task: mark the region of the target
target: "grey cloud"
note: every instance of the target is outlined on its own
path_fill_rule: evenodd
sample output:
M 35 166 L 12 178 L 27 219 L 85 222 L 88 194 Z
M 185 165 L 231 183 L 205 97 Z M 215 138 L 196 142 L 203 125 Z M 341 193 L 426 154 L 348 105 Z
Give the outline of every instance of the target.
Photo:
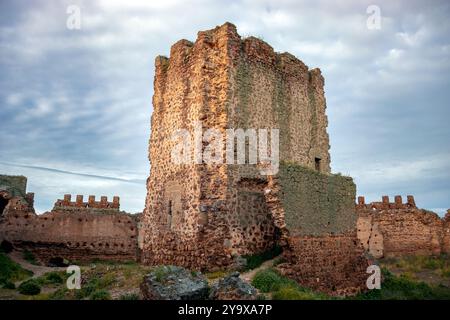
M 171 44 L 182 38 L 195 39 L 197 31 L 211 28 L 226 21 L 235 23 L 241 35 L 258 35 L 279 51 L 287 51 L 296 55 L 311 67 L 320 67 L 325 77 L 333 170 L 354 176 L 358 186 L 358 192 L 376 200 L 383 194 L 415 194 L 417 203 L 426 208 L 449 208 L 450 173 L 448 169 L 450 130 L 447 123 L 450 79 L 450 4 L 446 1 L 377 1 L 383 18 L 381 30 L 367 30 L 366 25 L 366 8 L 374 1 L 231 1 L 132 1 L 40 1 L 2 1 L 0 11 L 0 115 L 2 122 L 0 129 L 0 162 L 29 166 L 20 168 L 3 165 L 3 170 L 10 172 L 26 172 L 30 178 L 30 186 L 36 188 L 37 203 L 42 209 L 55 200 L 54 192 L 89 190 L 98 194 L 104 190 L 121 196 L 124 208 L 133 211 L 143 210 L 145 194 L 145 180 L 149 171 L 147 153 L 150 121 L 154 57 L 159 54 L 168 55 Z M 82 10 L 82 29 L 77 32 L 65 29 L 66 7 L 70 4 L 79 4 Z M 31 167 L 51 167 L 63 171 L 85 173 L 89 176 L 75 176 L 68 183 L 66 173 L 45 171 Z M 142 181 L 141 185 L 120 181 L 106 181 L 103 176 Z M 90 189 L 90 183 L 99 187 Z

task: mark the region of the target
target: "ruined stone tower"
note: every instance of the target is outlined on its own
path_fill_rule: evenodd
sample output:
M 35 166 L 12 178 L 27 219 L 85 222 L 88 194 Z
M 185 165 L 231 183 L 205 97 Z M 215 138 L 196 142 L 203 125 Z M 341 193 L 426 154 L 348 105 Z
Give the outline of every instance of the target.
M 265 41 L 252 37 L 241 39 L 234 25 L 226 23 L 216 29 L 199 32 L 195 44 L 182 39 L 171 47 L 170 58 L 160 56 L 156 58 L 156 66 L 149 152 L 151 167 L 143 226 L 144 231 L 143 260 L 149 264 L 175 264 L 191 268 L 212 270 L 232 266 L 238 256 L 260 253 L 278 244 L 285 246 L 285 256 L 294 261 L 292 250 L 302 250 L 288 241 L 293 233 L 299 239 L 340 234 L 344 240 L 342 246 L 333 247 L 333 261 L 320 267 L 323 272 L 342 267 L 348 275 L 354 271 L 350 266 L 356 258 L 356 216 L 354 211 L 355 187 L 351 178 L 330 175 L 329 137 L 326 130 L 327 118 L 325 113 L 324 80 L 319 69 L 309 70 L 305 64 L 289 53 L 276 53 Z M 170 157 L 177 142 L 172 138 L 177 129 L 185 129 L 194 136 L 199 122 L 204 129 L 213 128 L 222 133 L 225 146 L 226 129 L 279 129 L 279 172 L 273 176 L 261 174 L 261 164 L 192 163 L 176 164 Z M 200 143 L 200 149 L 205 150 L 207 143 L 193 139 L 192 144 Z M 320 239 L 316 246 L 311 246 L 308 255 L 320 249 Z M 316 279 L 318 275 L 311 271 L 305 276 Z M 327 238 L 328 243 L 337 240 Z M 250 138 L 245 145 L 251 145 Z M 341 275 L 337 281 L 347 276 Z M 338 258 L 343 251 L 344 257 Z

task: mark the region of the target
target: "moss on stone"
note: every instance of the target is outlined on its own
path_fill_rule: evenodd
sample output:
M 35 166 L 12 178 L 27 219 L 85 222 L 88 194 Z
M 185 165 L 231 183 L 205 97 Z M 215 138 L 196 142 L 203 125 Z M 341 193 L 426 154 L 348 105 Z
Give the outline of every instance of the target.
M 282 163 L 280 166 L 279 177 L 282 190 L 281 199 L 285 212 L 286 223 L 289 230 L 293 233 L 300 235 L 321 235 L 331 233 L 342 233 L 354 229 L 356 218 L 354 207 L 356 188 L 351 178 L 343 176 L 324 174 L 296 164 Z

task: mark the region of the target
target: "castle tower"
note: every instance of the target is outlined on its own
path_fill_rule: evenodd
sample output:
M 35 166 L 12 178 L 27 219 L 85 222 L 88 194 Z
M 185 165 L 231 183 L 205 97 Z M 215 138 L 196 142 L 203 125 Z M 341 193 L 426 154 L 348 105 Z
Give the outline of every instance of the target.
M 265 195 L 272 176 L 288 177 L 286 163 L 302 167 L 301 174 L 306 187 L 319 176 L 323 179 L 316 185 L 335 192 L 327 184 L 338 185 L 337 191 L 348 197 L 323 215 L 339 215 L 343 206 L 350 211 L 341 214 L 345 219 L 333 219 L 337 227 L 332 231 L 341 232 L 356 229 L 356 217 L 350 218 L 354 213 L 355 190 L 352 179 L 330 178 L 330 159 L 323 77 L 318 69 L 309 70 L 307 66 L 289 53 L 276 53 L 265 41 L 252 37 L 243 39 L 238 34 L 234 25 L 226 23 L 211 30 L 199 32 L 195 44 L 182 39 L 171 47 L 170 58 L 158 56 L 156 62 L 149 156 L 151 166 L 143 225 L 144 234 L 143 261 L 150 264 L 175 264 L 197 269 L 214 269 L 228 267 L 233 264 L 237 256 L 257 253 L 270 249 L 286 235 Z M 269 154 L 274 158 L 276 153 L 273 144 L 278 134 L 279 147 L 276 169 L 270 173 L 264 172 L 268 165 L 261 162 L 260 145 L 266 129 Z M 239 155 L 239 139 L 230 139 L 231 133 L 237 134 L 239 128 L 250 137 L 241 141 L 247 150 L 257 147 L 257 158 L 247 155 L 246 165 L 237 163 Z M 173 162 L 174 151 L 184 138 L 190 147 L 181 153 L 190 161 Z M 212 141 L 218 143 L 220 152 L 211 152 Z M 212 156 L 218 161 L 205 161 L 205 154 Z M 308 207 L 305 212 L 314 213 L 317 208 Z M 335 199 L 329 194 L 324 194 L 324 199 Z M 209 129 L 214 129 L 212 140 Z M 257 135 L 252 141 L 252 131 Z M 322 227 L 320 234 L 327 231 Z M 230 142 L 232 154 L 230 161 Z

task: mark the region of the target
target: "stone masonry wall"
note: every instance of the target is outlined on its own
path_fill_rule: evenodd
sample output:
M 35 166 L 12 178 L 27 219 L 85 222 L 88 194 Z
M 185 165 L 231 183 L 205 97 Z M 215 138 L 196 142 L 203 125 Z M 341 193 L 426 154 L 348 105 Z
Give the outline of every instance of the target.
M 287 53 L 278 54 L 266 43 L 253 37 L 241 39 L 234 25 L 227 23 L 212 30 L 199 32 L 195 43 L 182 39 L 171 47 L 170 58 L 156 57 L 156 62 L 149 156 L 151 166 L 143 225 L 145 231 L 143 257 L 145 262 L 151 264 L 167 264 L 171 263 L 193 268 L 223 268 L 232 264 L 235 256 L 261 252 L 273 246 L 279 236 L 264 200 L 260 179 L 251 168 L 242 170 L 243 166 L 220 164 L 211 165 L 202 163 L 178 165 L 171 162 L 171 152 L 176 144 L 171 138 L 176 129 L 186 129 L 193 135 L 199 122 L 205 129 L 212 128 L 218 129 L 225 136 L 225 129 L 272 128 L 280 130 L 280 159 L 297 162 L 307 167 L 329 172 L 329 146 L 322 77 L 317 69 L 311 71 L 298 59 Z M 193 145 L 199 144 L 203 151 L 207 147 L 204 142 L 191 139 Z
M 436 213 L 429 211 L 417 208 L 413 196 L 407 196 L 407 200 L 404 204 L 401 196 L 395 196 L 395 202 L 390 202 L 388 196 L 383 196 L 381 202 L 365 203 L 364 197 L 358 197 L 358 202 L 356 206 L 356 210 L 358 215 L 358 237 L 366 250 L 375 258 L 390 257 L 397 257 L 411 255 L 439 255 L 437 254 L 448 252 L 448 223 L 446 219 L 440 219 Z
M 29 211 L 34 212 L 34 193 L 26 193 L 27 178 L 23 176 L 18 176 L 0 175 L 0 217 L 9 210 L 16 210 Z
M 15 197 L 19 196 L 20 197 L 25 197 L 26 193 L 27 178 L 24 176 L 18 176 L 0 175 L 0 190 L 9 191 L 11 195 L 11 196 Z
M 25 248 L 33 252 L 42 263 L 47 264 L 54 258 L 81 261 L 88 261 L 94 259 L 121 260 L 136 260 L 138 255 L 137 240 L 138 231 L 137 229 L 138 217 L 119 211 L 118 202 L 118 196 L 113 203 L 108 203 L 106 197 L 100 203 L 107 206 L 114 204 L 117 208 L 92 208 L 84 205 L 79 201 L 75 203 L 66 203 L 62 206 L 63 200 L 57 201 L 53 210 L 40 215 L 35 214 L 30 208 L 16 207 L 10 202 L 0 220 L 0 241 L 7 241 L 19 248 Z M 65 200 L 70 200 L 66 195 Z M 83 200 L 79 196 L 77 200 Z
M 148 191 L 143 226 L 145 234 L 144 239 L 143 262 L 150 264 L 175 264 L 198 269 L 215 266 L 220 267 L 228 265 L 232 262 L 229 228 L 227 219 L 226 194 L 227 184 L 224 165 L 207 166 L 190 164 L 178 165 L 171 162 L 171 152 L 176 143 L 170 139 L 176 129 L 186 129 L 193 134 L 197 120 L 207 127 L 214 124 L 220 127 L 222 122 L 225 127 L 226 115 L 224 109 L 224 103 L 227 97 L 228 84 L 227 69 L 229 59 L 227 55 L 228 40 L 227 29 L 223 28 L 215 32 L 200 32 L 195 44 L 183 39 L 172 46 L 169 59 L 164 57 L 156 57 L 154 82 L 153 111 L 151 125 L 152 130 L 149 146 L 149 157 L 151 164 L 151 172 L 147 185 Z
M 282 233 L 280 242 L 283 247 L 283 255 L 285 262 L 277 266 L 281 272 L 305 286 L 326 292 L 332 295 L 350 295 L 364 290 L 367 277 L 366 270 L 368 262 L 364 255 L 364 251 L 356 236 L 356 217 L 354 205 L 355 193 L 355 186 L 351 178 L 337 175 L 329 175 L 315 172 L 310 169 L 291 164 L 282 164 L 278 175 L 270 178 L 269 183 L 265 191 L 267 203 L 272 213 L 276 226 Z

